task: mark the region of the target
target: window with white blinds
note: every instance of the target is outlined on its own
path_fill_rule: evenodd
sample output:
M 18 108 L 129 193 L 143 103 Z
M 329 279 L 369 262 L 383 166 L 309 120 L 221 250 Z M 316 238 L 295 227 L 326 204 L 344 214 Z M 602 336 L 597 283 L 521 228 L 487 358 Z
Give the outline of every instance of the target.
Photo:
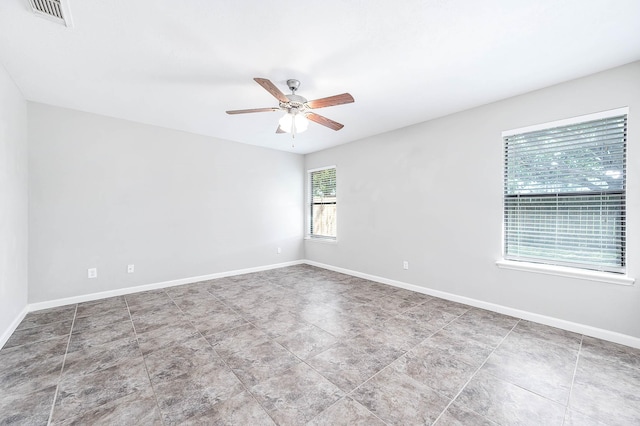
M 331 239 L 336 239 L 336 233 L 337 204 L 336 189 L 336 170 L 335 166 L 324 168 L 311 170 L 308 172 L 309 184 L 308 213 L 308 236 L 313 237 Z
M 618 111 L 617 115 L 587 119 L 579 122 L 508 135 L 504 135 L 504 256 L 506 260 L 525 261 L 619 273 L 625 273 L 625 220 L 627 115 Z

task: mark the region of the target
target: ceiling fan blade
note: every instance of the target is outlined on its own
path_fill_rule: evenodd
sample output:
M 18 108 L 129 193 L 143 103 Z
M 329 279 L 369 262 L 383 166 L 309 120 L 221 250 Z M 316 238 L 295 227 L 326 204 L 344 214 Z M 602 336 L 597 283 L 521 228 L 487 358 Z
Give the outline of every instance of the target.
M 254 80 L 269 92 L 273 96 L 281 102 L 289 102 L 289 100 L 270 80 L 262 78 L 254 78 Z
M 227 114 L 242 114 L 247 113 L 264 112 L 279 111 L 280 109 L 276 107 L 269 107 L 265 108 L 246 109 L 240 110 L 234 110 L 226 111 Z
M 328 97 L 315 100 L 308 101 L 307 103 L 310 108 L 314 109 L 332 106 L 337 105 L 345 104 L 354 102 L 354 98 L 348 93 L 344 93 L 342 94 Z
M 278 126 L 277 131 L 276 129 L 276 133 L 287 133 L 280 127 L 282 126 Z
M 344 127 L 344 125 L 329 119 L 323 116 L 311 112 L 305 114 L 308 119 L 317 123 L 324 126 L 337 131 Z

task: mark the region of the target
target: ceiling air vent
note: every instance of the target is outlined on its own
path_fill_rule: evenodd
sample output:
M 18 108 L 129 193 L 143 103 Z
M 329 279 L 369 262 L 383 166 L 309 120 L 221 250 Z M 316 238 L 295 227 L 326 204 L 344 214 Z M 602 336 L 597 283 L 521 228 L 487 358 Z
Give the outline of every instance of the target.
M 65 0 L 29 0 L 29 3 L 32 9 L 37 15 L 51 20 L 69 27 L 71 26 L 70 14 Z

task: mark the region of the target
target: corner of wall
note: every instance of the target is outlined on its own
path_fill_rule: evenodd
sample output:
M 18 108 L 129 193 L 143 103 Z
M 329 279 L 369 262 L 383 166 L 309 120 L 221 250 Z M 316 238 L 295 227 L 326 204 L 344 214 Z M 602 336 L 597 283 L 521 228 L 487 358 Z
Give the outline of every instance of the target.
M 2 346 L 26 314 L 28 286 L 27 278 L 28 240 L 28 192 L 27 103 L 20 90 L 4 67 L 0 65 L 0 201 L 3 211 L 0 217 L 0 289 L 0 342 Z

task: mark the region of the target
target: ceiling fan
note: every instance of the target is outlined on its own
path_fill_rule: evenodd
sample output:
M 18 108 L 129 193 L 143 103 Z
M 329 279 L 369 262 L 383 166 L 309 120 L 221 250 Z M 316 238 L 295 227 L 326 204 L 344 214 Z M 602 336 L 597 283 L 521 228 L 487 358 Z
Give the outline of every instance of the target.
M 279 120 L 279 125 L 275 133 L 291 133 L 294 138 L 296 133 L 307 130 L 309 120 L 334 130 L 340 130 L 344 125 L 313 112 L 311 110 L 332 106 L 350 103 L 354 103 L 353 97 L 348 93 L 341 94 L 324 98 L 309 101 L 305 98 L 295 94 L 300 84 L 299 80 L 293 79 L 287 80 L 287 85 L 292 93 L 288 95 L 283 94 L 270 80 L 263 78 L 254 78 L 254 80 L 264 88 L 279 101 L 279 107 L 273 107 L 226 111 L 227 114 L 239 114 L 261 112 L 284 111 L 285 115 Z

